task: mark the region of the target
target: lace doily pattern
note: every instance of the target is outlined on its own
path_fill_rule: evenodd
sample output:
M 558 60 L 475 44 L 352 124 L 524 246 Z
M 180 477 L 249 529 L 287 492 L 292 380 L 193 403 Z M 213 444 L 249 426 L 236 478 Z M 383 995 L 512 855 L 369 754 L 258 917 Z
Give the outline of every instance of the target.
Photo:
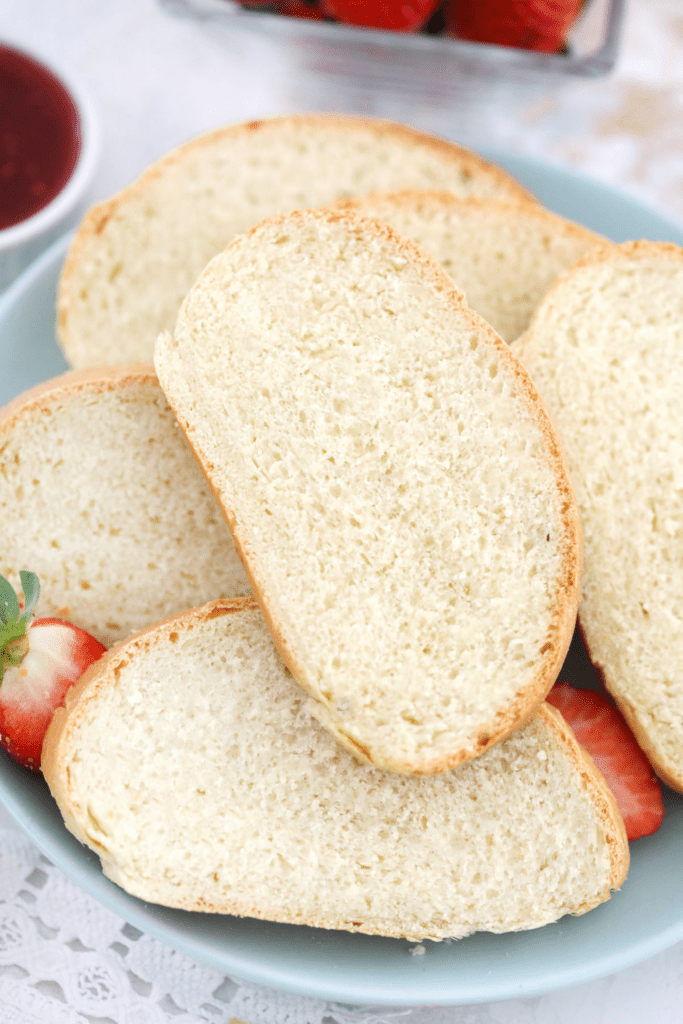
M 379 1024 L 411 1014 L 407 1011 L 381 1015 L 369 1010 L 339 1008 L 325 1002 L 270 990 L 235 981 L 141 933 L 81 891 L 16 831 L 0 829 L 0 1024 L 168 1024 L 169 1020 L 182 1024 L 224 1024 L 233 1018 L 252 1024 Z
M 664 1024 L 679 1022 L 683 1002 L 683 944 L 614 977 L 547 996 L 466 1007 L 423 1007 L 401 1010 L 372 1007 L 348 1007 L 259 987 L 228 977 L 143 934 L 85 894 L 39 853 L 30 841 L 12 829 L 0 829 L 0 1024 L 170 1024 L 229 1024 L 233 1019 L 248 1024 L 572 1024 L 585 1017 L 587 1006 L 601 1005 L 599 1024 L 621 1024 L 648 1019 L 653 990 L 659 994 L 658 1019 Z

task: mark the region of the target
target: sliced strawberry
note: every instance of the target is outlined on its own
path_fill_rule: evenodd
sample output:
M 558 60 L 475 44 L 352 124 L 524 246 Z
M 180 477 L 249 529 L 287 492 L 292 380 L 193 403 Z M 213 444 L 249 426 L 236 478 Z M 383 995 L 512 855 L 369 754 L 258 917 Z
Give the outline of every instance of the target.
M 467 40 L 546 52 L 556 52 L 563 46 L 566 36 L 581 7 L 583 0 L 478 0 L 451 0 L 445 12 L 446 24 L 446 34 Z
M 625 823 L 628 840 L 634 840 L 653 833 L 658 829 L 664 817 L 664 810 L 660 785 L 624 718 L 606 694 L 574 687 L 567 683 L 559 682 L 554 685 L 546 700 L 559 710 L 572 728 L 579 743 L 586 748 L 612 791 Z
M 0 744 L 16 761 L 36 771 L 40 771 L 41 751 L 44 734 L 56 708 L 63 703 L 67 691 L 83 673 L 87 667 L 104 653 L 105 647 L 85 631 L 69 623 L 52 618 L 29 621 L 38 598 L 39 586 L 34 573 L 21 572 L 21 577 L 25 598 L 24 610 L 9 583 L 0 575 Z
M 325 14 L 341 22 L 353 25 L 379 29 L 408 32 L 418 31 L 429 19 L 442 0 L 401 0 L 397 3 L 392 0 L 321 0 L 321 7 Z

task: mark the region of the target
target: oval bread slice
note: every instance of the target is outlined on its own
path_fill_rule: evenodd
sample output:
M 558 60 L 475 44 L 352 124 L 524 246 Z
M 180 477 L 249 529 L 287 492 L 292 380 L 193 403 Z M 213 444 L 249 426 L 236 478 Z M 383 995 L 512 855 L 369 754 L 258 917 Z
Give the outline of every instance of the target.
M 37 572 L 41 582 L 40 615 L 68 619 L 108 645 L 168 615 L 216 597 L 250 593 L 248 581 L 223 518 L 159 386 L 152 366 L 127 366 L 66 373 L 18 397 L 0 413 L 0 509 L 3 525 L 0 572 L 17 586 L 22 568 Z
M 587 252 L 607 240 L 580 225 L 552 213 L 536 203 L 524 203 L 473 197 L 463 199 L 450 192 L 427 189 L 405 189 L 388 193 L 377 192 L 339 202 L 334 206 L 387 222 L 397 231 L 419 243 L 435 257 L 466 295 L 468 303 L 510 344 L 528 328 L 534 310 L 556 277 Z
M 529 717 L 553 684 L 568 647 L 575 621 L 581 563 L 580 532 L 573 494 L 554 429 L 526 373 L 490 327 L 468 308 L 446 274 L 428 254 L 381 223 L 324 210 L 295 213 L 263 223 L 212 261 L 183 305 L 174 336 L 159 337 L 156 359 L 160 382 L 222 506 L 277 645 L 298 682 L 315 698 L 313 713 L 353 752 L 379 767 L 418 774 L 445 771 L 501 740 Z
M 683 250 L 668 244 L 634 242 L 599 251 L 585 258 L 560 278 L 541 304 L 528 332 L 515 347 L 549 406 L 564 441 L 578 499 L 585 539 L 585 570 L 579 620 L 592 658 L 658 775 L 669 785 L 683 793 L 683 595 L 679 579 L 683 562 L 683 448 L 679 419 L 683 389 Z
M 324 205 L 336 198 L 411 185 L 446 188 L 457 194 L 533 199 L 509 174 L 457 145 L 401 125 L 361 118 L 311 114 L 302 114 L 235 125 L 200 136 L 153 164 L 139 179 L 110 200 L 93 207 L 82 222 L 70 249 L 60 281 L 58 337 L 70 365 L 78 367 L 127 362 L 151 362 L 157 333 L 173 327 L 180 304 L 206 263 L 236 236 L 268 216 L 297 208 Z
M 69 829 L 100 856 L 106 875 L 136 897 L 168 906 L 412 939 L 458 937 L 477 930 L 500 932 L 538 927 L 567 913 L 582 914 L 607 898 L 627 877 L 628 848 L 621 818 L 604 781 L 557 712 L 545 705 L 521 731 L 483 756 L 443 776 L 418 778 L 386 773 L 356 762 L 308 715 L 303 697 L 280 659 L 254 601 L 216 603 L 165 621 L 112 650 L 85 674 L 56 713 L 43 747 L 42 768 Z

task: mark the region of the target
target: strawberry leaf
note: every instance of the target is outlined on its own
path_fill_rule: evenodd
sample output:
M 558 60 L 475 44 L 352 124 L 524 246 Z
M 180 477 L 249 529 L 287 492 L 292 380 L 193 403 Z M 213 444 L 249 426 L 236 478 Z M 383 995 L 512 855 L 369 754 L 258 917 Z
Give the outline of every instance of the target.
M 0 626 L 0 685 L 1 685 L 6 667 L 19 665 L 28 650 L 28 642 L 26 636 L 26 624 L 20 618 L 17 622 Z
M 25 623 L 28 623 L 33 614 L 40 595 L 40 585 L 39 580 L 36 574 L 28 571 L 22 570 L 20 576 L 24 598 L 24 609 L 21 618 Z
M 28 640 L 26 636 L 28 622 L 32 616 L 40 594 L 40 586 L 38 578 L 34 573 L 22 569 L 20 576 L 24 597 L 24 607 L 23 612 L 18 598 L 13 587 L 4 577 L 0 576 L 0 685 L 6 668 L 20 664 L 28 650 Z
M 20 606 L 19 601 L 13 587 L 4 577 L 0 576 L 0 627 L 10 627 L 14 625 L 18 622 L 20 615 Z M 0 633 L 5 632 L 1 628 Z

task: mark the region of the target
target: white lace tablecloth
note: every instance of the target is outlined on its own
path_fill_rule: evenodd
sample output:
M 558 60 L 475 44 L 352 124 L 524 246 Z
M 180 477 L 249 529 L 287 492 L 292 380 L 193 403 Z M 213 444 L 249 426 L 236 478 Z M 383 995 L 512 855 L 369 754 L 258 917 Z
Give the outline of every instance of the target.
M 0 813 L 0 1024 L 225 1024 L 234 1017 L 250 1024 L 451 1024 L 603 1024 L 641 1024 L 652 1019 L 661 1024 L 679 1024 L 683 1019 L 683 943 L 616 976 L 544 996 L 476 1006 L 406 1009 L 343 1006 L 253 986 L 205 966 L 147 936 L 106 909 L 68 880 Z
M 683 943 L 615 976 L 540 997 L 475 1006 L 402 1010 L 373 1007 L 344 1007 L 255 987 L 206 967 L 144 935 L 98 905 L 44 859 L 0 808 L 0 1024 L 200 1024 L 225 1024 L 233 1017 L 252 1024 L 371 1024 L 397 1020 L 412 1024 L 638 1024 L 683 1024 Z M 105 146 L 93 198 L 107 197 L 168 149 L 199 132 L 231 121 L 287 111 L 303 103 L 300 89 L 278 70 L 232 51 L 197 26 L 170 18 L 151 0 L 0 0 L 0 34 L 46 54 L 85 81 L 99 107 Z M 488 109 L 475 125 L 464 109 L 446 111 L 414 106 L 403 114 L 406 120 L 453 136 L 554 159 L 622 187 L 683 220 L 683 0 L 631 0 L 622 53 L 615 75 L 605 80 L 568 83 Z

